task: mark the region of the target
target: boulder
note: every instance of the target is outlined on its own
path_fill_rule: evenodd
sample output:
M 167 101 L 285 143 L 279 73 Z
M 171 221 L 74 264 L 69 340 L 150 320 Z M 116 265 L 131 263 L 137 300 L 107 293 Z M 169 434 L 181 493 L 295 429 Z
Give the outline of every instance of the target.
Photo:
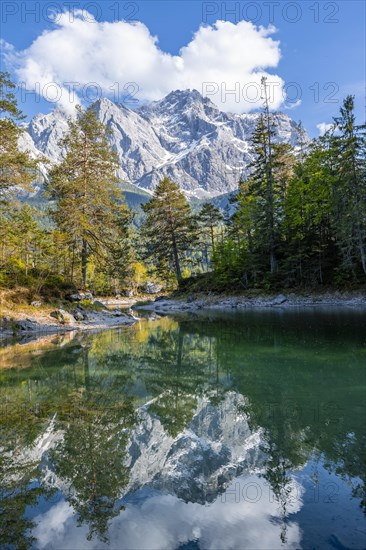
M 162 286 L 157 283 L 151 282 L 146 282 L 146 283 L 143 288 L 143 291 L 148 294 L 154 294 L 158 293 L 162 290 Z
M 73 314 L 75 320 L 77 321 L 81 321 L 85 319 L 85 313 L 79 310 L 76 310 Z
M 50 313 L 50 316 L 56 319 L 62 324 L 63 324 L 67 325 L 74 324 L 75 320 L 75 318 L 71 314 L 61 308 Z
M 124 291 L 124 296 L 128 298 L 132 298 L 134 295 L 134 294 L 133 290 L 128 290 Z
M 42 306 L 42 302 L 38 301 L 32 301 L 30 305 L 34 307 L 40 307 Z
M 287 301 L 287 299 L 283 294 L 279 294 L 273 299 L 272 304 L 273 305 L 280 305 Z

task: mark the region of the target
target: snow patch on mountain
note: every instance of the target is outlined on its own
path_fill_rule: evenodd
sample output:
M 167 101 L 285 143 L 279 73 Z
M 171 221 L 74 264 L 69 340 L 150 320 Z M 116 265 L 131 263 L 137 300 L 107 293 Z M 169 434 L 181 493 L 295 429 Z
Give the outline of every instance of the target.
M 195 90 L 175 90 L 162 99 L 132 110 L 123 105 L 118 105 L 107 99 L 102 99 L 93 104 L 99 119 L 111 132 L 108 138 L 120 161 L 119 178 L 151 192 L 163 176 L 167 176 L 177 182 L 188 196 L 211 197 L 237 190 L 239 179 L 247 177 L 249 172 L 248 167 L 253 158 L 250 140 L 260 113 L 240 114 L 223 113 L 208 99 Z M 27 126 L 28 135 L 21 140 L 22 150 L 29 150 L 33 156 L 43 155 L 53 163 L 60 161 L 65 153 L 59 143 L 67 131 L 67 116 L 59 107 L 47 115 L 37 114 Z M 275 141 L 289 143 L 296 147 L 299 139 L 295 122 L 283 113 L 276 113 Z

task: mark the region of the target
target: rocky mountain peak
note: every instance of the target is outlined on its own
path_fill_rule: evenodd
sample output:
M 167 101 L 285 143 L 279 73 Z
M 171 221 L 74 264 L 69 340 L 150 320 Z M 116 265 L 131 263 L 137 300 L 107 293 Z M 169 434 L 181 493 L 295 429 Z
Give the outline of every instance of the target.
M 248 175 L 248 166 L 253 158 L 250 139 L 258 118 L 258 113 L 244 114 L 240 115 L 221 112 L 209 98 L 205 98 L 196 90 L 173 90 L 166 97 L 134 110 L 122 105 L 118 105 L 104 97 L 93 104 L 99 120 L 110 128 L 111 134 L 108 138 L 120 158 L 119 178 L 150 191 L 154 188 L 162 177 L 167 176 L 178 182 L 183 190 L 189 195 L 200 197 L 210 197 L 233 191 L 237 188 L 239 179 Z M 48 114 L 37 114 L 29 124 L 27 129 L 30 139 L 22 139 L 22 148 L 31 150 L 33 155 L 38 151 L 54 162 L 58 162 L 63 156 L 59 143 L 67 131 L 67 116 L 61 109 L 57 108 Z M 276 140 L 290 143 L 296 147 L 298 141 L 296 123 L 283 113 L 277 113 L 276 118 Z

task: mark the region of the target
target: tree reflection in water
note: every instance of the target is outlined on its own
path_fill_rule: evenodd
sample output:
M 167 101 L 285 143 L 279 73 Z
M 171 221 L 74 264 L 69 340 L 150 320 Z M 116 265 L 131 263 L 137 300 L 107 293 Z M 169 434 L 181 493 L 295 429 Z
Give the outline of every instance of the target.
M 64 496 L 73 508 L 79 525 L 88 524 L 88 537 L 108 541 L 108 525 L 122 510 L 121 498 L 128 492 L 131 469 L 131 437 L 141 425 L 141 411 L 160 422 L 168 440 L 184 442 L 183 434 L 208 420 L 202 414 L 221 419 L 223 414 L 231 415 L 233 426 L 240 415 L 245 417 L 251 432 L 261 432 L 263 462 L 260 472 L 268 483 L 281 511 L 281 543 L 286 544 L 293 472 L 302 469 L 308 460 L 321 461 L 329 471 L 352 484 L 354 497 L 365 507 L 365 445 L 360 384 L 363 337 L 357 317 L 347 325 L 338 315 L 289 314 L 284 318 L 275 313 L 247 314 L 244 318 L 212 314 L 208 317 L 175 321 L 165 318 L 153 324 L 145 322 L 133 329 L 80 337 L 62 347 L 57 347 L 29 356 L 26 370 L 14 368 L 2 375 L 1 396 L 13 405 L 1 419 L 1 446 L 8 451 L 2 454 L 2 529 L 23 548 L 31 543 L 31 521 L 24 512 L 55 486 L 62 487 Z M 202 478 L 203 488 L 199 493 L 192 488 L 186 491 L 189 500 L 200 502 L 205 493 L 212 503 L 242 470 L 238 467 L 228 468 L 212 487 L 213 470 L 202 456 L 194 475 Z M 24 470 L 20 457 L 44 432 L 54 417 L 53 433 L 58 435 L 47 452 L 35 454 Z M 216 444 L 222 444 L 223 438 L 221 423 L 213 419 L 206 432 Z M 229 393 L 240 397 L 230 401 L 233 411 L 223 411 L 222 406 Z M 44 467 L 53 473 L 44 484 Z M 173 492 L 177 490 L 175 483 L 164 486 Z M 149 479 L 146 483 L 156 487 L 157 480 Z M 202 402 L 211 404 L 202 408 Z

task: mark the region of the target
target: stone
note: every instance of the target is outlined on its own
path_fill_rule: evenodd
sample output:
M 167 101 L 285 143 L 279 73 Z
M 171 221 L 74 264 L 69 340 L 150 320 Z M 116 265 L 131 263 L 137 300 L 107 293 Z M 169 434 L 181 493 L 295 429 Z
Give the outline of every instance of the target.
M 30 305 L 34 307 L 40 307 L 42 306 L 42 302 L 38 301 L 32 301 Z
M 134 296 L 134 292 L 131 290 L 126 290 L 124 293 L 125 297 L 130 298 L 132 298 Z
M 272 304 L 273 305 L 280 305 L 287 301 L 287 299 L 283 294 L 279 294 L 273 299 Z
M 69 325 L 74 323 L 75 319 L 71 314 L 61 308 L 50 313 L 50 316 L 56 319 L 62 324 Z
M 80 321 L 84 320 L 85 316 L 86 315 L 79 310 L 78 310 L 74 312 L 73 315 L 76 321 Z
M 116 300 L 120 300 L 121 299 L 121 295 L 120 294 L 116 294 L 115 297 Z
M 146 282 L 146 283 L 143 288 L 143 291 L 148 294 L 154 294 L 158 293 L 162 290 L 162 286 L 157 283 L 151 282 Z

